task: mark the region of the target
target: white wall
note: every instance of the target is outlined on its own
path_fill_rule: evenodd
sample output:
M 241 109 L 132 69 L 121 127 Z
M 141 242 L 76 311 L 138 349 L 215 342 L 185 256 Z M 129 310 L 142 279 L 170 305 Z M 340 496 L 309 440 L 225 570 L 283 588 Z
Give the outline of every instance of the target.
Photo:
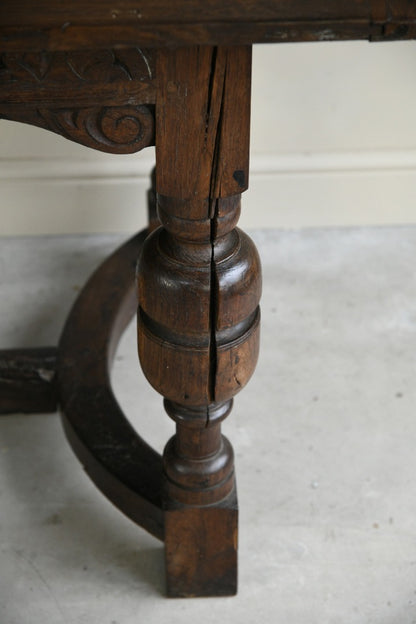
M 365 42 L 256 46 L 254 51 L 251 173 L 250 190 L 245 194 L 243 214 L 240 222 L 243 227 L 286 227 L 416 223 L 416 52 L 416 42 L 369 44 Z M 102 154 L 74 144 L 46 131 L 16 123 L 0 121 L 0 235 L 90 232 L 133 231 L 146 224 L 145 194 L 154 157 L 152 148 L 128 157 Z

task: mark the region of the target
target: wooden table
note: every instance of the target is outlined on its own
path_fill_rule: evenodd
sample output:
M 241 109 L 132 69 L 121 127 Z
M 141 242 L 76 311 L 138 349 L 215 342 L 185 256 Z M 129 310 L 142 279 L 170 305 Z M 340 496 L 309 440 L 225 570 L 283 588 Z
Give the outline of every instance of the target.
M 111 153 L 132 153 L 151 145 L 156 145 L 155 215 L 152 209 L 149 230 L 136 236 L 113 254 L 89 280 L 70 314 L 58 348 L 4 351 L 0 355 L 0 410 L 30 412 L 62 409 L 64 429 L 72 446 L 95 484 L 126 514 L 165 543 L 168 594 L 172 596 L 225 595 L 237 592 L 237 505 L 232 446 L 220 433 L 221 422 L 231 411 L 233 398 L 245 385 L 254 369 L 258 355 L 261 281 L 259 257 L 251 240 L 236 227 L 240 210 L 240 195 L 248 187 L 251 54 L 252 43 L 352 39 L 387 40 L 416 37 L 416 0 L 209 0 L 147 1 L 71 0 L 3 0 L 0 6 L 0 117 L 43 127 L 89 147 Z M 162 458 L 135 433 L 120 410 L 109 386 L 109 368 L 118 337 L 137 308 L 140 363 L 150 383 L 163 395 L 166 412 L 176 423 L 176 435 L 168 442 Z

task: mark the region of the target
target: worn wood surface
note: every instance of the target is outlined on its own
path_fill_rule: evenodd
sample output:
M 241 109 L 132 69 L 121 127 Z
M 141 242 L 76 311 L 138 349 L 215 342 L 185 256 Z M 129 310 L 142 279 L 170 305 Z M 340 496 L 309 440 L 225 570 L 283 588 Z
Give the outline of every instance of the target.
M 183 0 L 172 2 L 165 0 L 144 0 L 138 4 L 133 0 L 74 0 L 68 4 L 56 0 L 41 0 L 35 3 L 30 0 L 2 0 L 0 7 L 0 50 L 64 50 L 117 47 L 191 45 L 235 45 L 310 40 L 415 38 L 416 32 L 416 8 L 413 0 L 306 0 L 232 0 L 228 2 L 217 0 Z
M 0 350 L 0 414 L 21 412 L 26 413 L 37 413 L 52 412 L 56 410 L 58 405 L 58 397 L 56 381 L 57 353 L 56 347 L 46 347 L 42 348 Z

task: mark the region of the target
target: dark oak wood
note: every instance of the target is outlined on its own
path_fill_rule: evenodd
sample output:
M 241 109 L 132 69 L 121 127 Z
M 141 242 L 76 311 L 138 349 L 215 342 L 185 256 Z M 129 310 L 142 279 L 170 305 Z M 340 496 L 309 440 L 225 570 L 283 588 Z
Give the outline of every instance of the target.
M 35 3 L 30 0 L 2 0 L 0 7 L 0 47 L 4 50 L 57 50 L 84 49 L 114 46 L 122 47 L 145 46 L 240 45 L 292 41 L 350 39 L 391 39 L 414 38 L 416 33 L 416 12 L 413 0 L 232 0 L 225 2 L 218 0 L 180 0 L 172 3 L 167 0 L 144 0 L 138 4 L 133 0 L 100 1 L 74 0 L 68 4 L 56 0 L 42 0 Z
M 236 227 L 240 211 L 240 195 L 248 186 L 251 49 L 252 43 L 362 39 L 373 41 L 416 38 L 416 2 L 412 0 L 199 0 L 142 0 L 71 0 L 2 0 L 0 7 L 0 118 L 31 123 L 92 148 L 113 153 L 132 153 L 155 143 L 157 159 L 155 190 L 149 193 L 151 236 L 140 235 L 121 248 L 90 279 L 71 312 L 59 345 L 58 384 L 44 378 L 53 377 L 55 353 L 4 353 L 0 361 L 1 409 L 55 409 L 57 398 L 63 407 L 63 422 L 69 441 L 94 482 L 124 513 L 166 543 L 167 593 L 172 596 L 219 595 L 235 594 L 237 584 L 237 503 L 232 445 L 221 434 L 221 422 L 231 411 L 233 398 L 249 380 L 257 360 L 259 337 L 260 262 L 252 241 Z M 133 274 L 140 253 L 137 275 L 139 357 L 148 380 L 163 395 L 166 412 L 176 422 L 176 435 L 167 443 L 162 459 L 137 435 L 123 415 L 110 388 L 109 369 L 116 342 L 137 305 Z
M 42 348 L 0 350 L 0 414 L 23 412 L 24 413 L 40 413 L 56 411 L 58 404 L 58 396 L 56 384 L 57 347 L 46 347 Z
M 236 226 L 240 211 L 240 194 L 248 185 L 251 55 L 250 47 L 221 48 L 198 47 L 157 52 L 158 95 L 156 102 L 156 184 L 158 213 L 162 226 L 146 240 L 138 267 L 138 340 L 140 361 L 147 379 L 165 398 L 165 409 L 176 423 L 176 434 L 167 444 L 164 454 L 164 488 L 167 589 L 170 596 L 233 594 L 237 586 L 236 554 L 237 516 L 233 455 L 231 444 L 221 435 L 220 423 L 231 411 L 232 398 L 248 381 L 256 365 L 259 337 L 260 262 L 253 244 Z
M 169 597 L 223 596 L 234 595 L 237 589 L 238 510 L 235 491 L 226 500 L 210 507 L 188 507 L 185 514 L 183 507 L 174 508 L 173 504 L 165 515 L 165 529 L 168 536 L 165 546 L 168 578 L 167 592 Z M 213 556 L 213 544 L 215 552 L 217 556 Z

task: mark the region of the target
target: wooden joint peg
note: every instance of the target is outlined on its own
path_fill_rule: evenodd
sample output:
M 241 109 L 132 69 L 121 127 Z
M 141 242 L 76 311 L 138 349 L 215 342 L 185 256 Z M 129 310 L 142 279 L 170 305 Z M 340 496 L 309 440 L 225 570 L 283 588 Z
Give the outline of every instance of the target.
M 226 48 L 201 47 L 157 51 L 158 87 L 156 105 L 156 187 L 158 216 L 162 225 L 146 239 L 138 266 L 138 346 L 142 368 L 151 385 L 165 397 L 165 409 L 176 424 L 176 433 L 166 446 L 163 458 L 167 588 L 169 596 L 229 595 L 237 591 L 237 508 L 233 451 L 230 443 L 221 433 L 221 423 L 231 410 L 233 398 L 245 385 L 253 373 L 258 356 L 259 336 L 260 262 L 254 243 L 236 226 L 240 212 L 240 195 L 248 185 L 251 49 L 246 47 Z

